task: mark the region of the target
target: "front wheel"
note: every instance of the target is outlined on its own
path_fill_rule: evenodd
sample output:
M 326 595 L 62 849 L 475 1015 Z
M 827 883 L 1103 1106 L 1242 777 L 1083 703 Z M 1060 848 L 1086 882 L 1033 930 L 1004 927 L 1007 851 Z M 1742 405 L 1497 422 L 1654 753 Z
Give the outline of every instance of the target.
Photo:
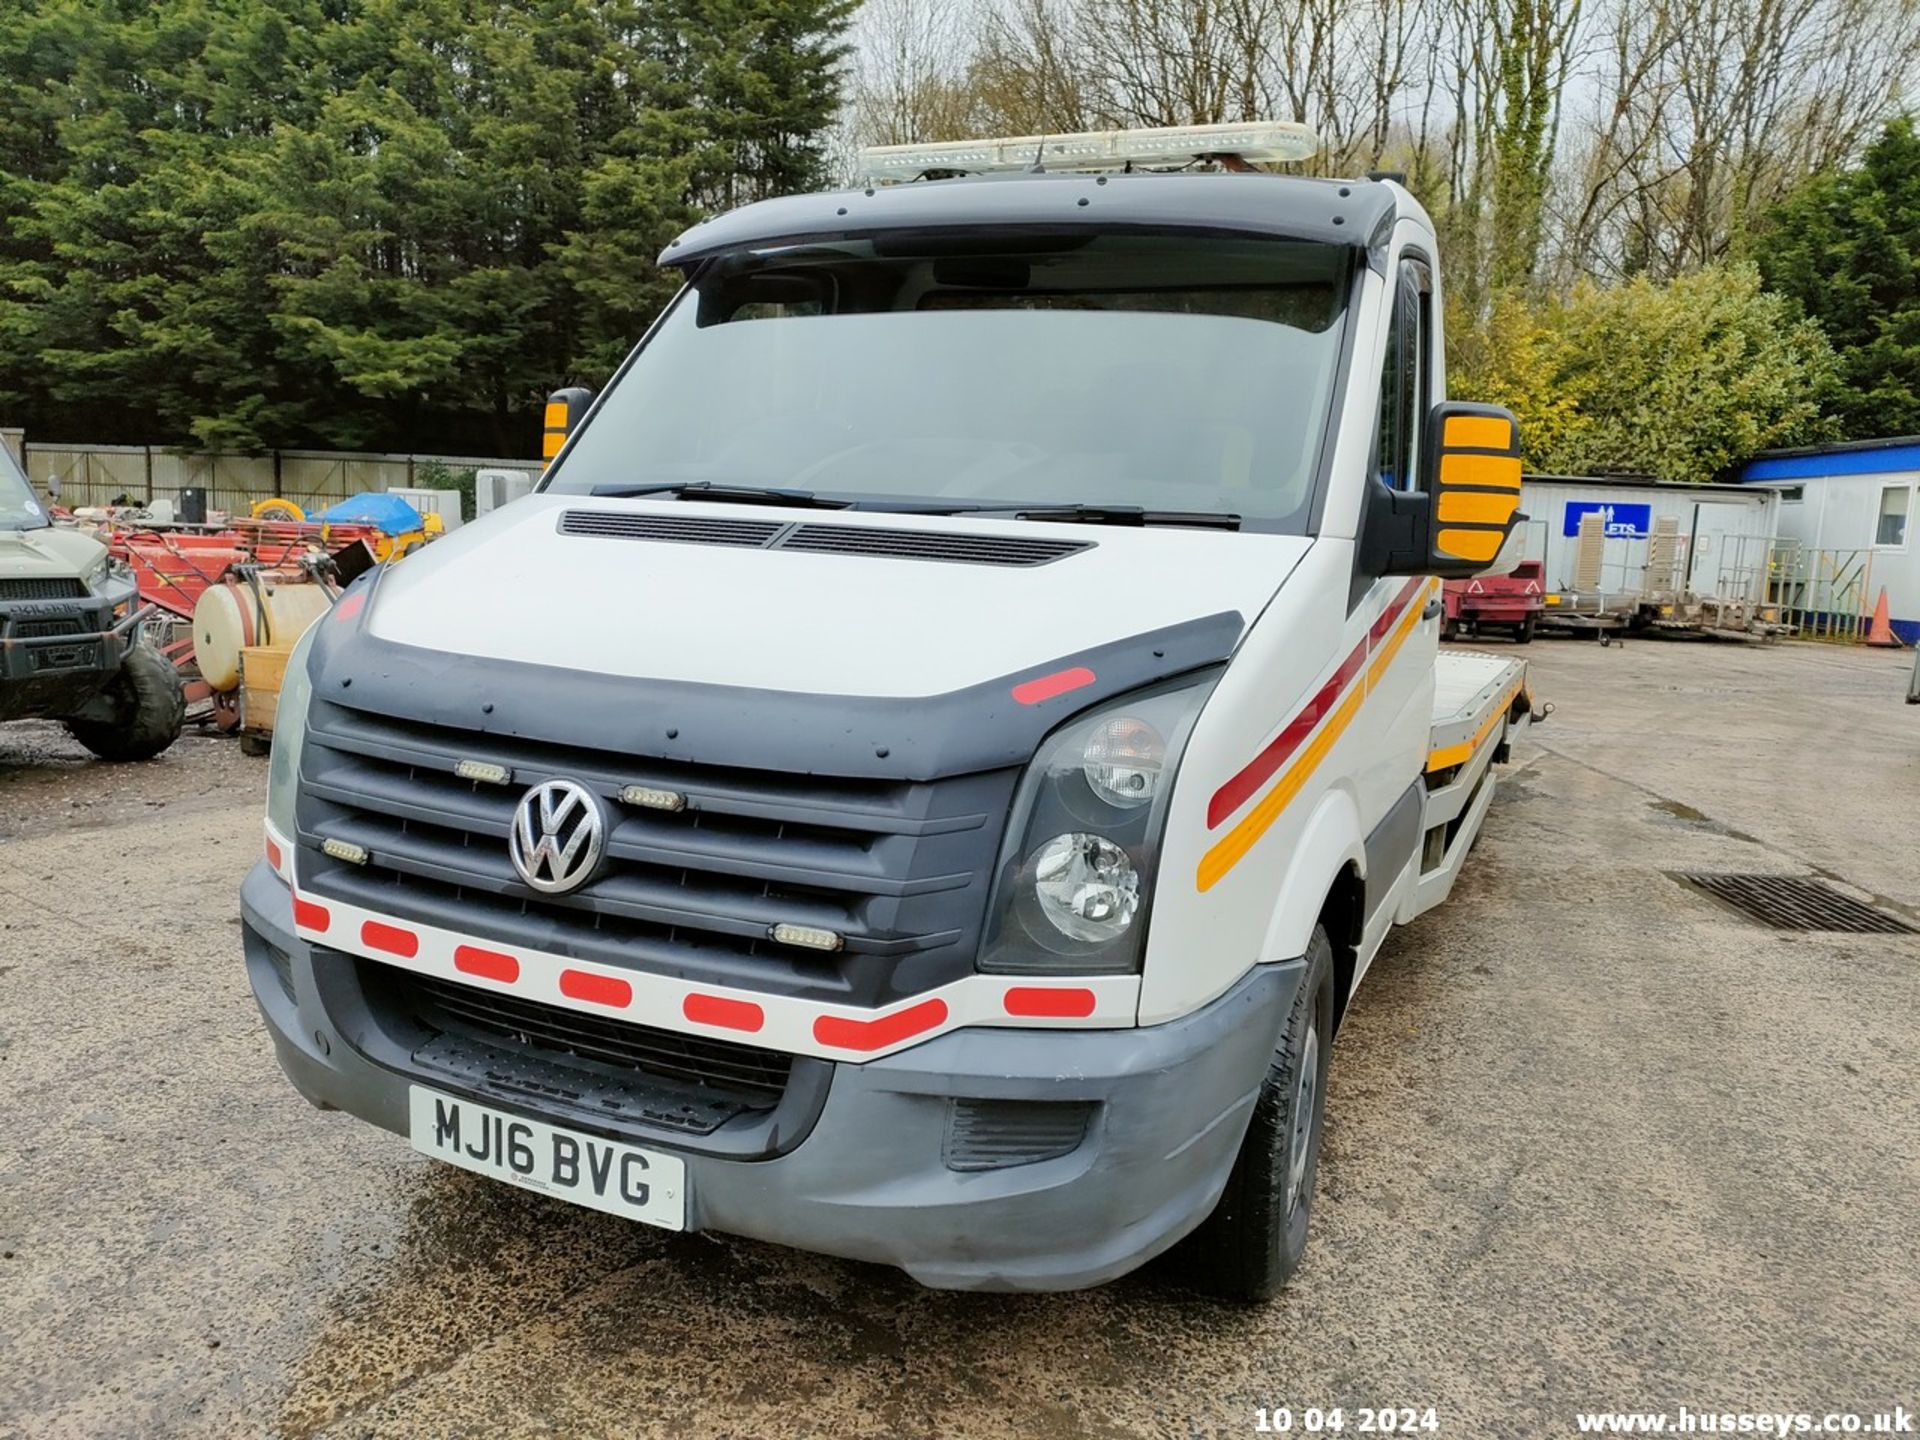
M 138 643 L 130 646 L 115 677 L 104 691 L 111 710 L 110 718 L 68 721 L 67 729 L 83 745 L 103 760 L 115 762 L 143 761 L 154 758 L 172 745 L 183 728 L 185 709 L 181 678 L 176 668 L 148 644 Z
M 1282 1290 L 1304 1254 L 1322 1132 L 1335 1003 L 1332 946 L 1323 926 L 1315 926 L 1306 959 L 1306 971 L 1254 1107 L 1249 1126 L 1217 1208 L 1189 1241 L 1194 1283 L 1207 1292 L 1237 1301 L 1263 1301 Z

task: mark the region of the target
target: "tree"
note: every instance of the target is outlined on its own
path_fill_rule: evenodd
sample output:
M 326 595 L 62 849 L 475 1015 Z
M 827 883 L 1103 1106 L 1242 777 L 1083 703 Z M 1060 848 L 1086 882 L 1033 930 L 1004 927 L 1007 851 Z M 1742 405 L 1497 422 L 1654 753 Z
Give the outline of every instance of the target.
M 1566 351 L 1552 311 L 1534 307 L 1520 291 L 1507 290 L 1492 298 L 1485 320 L 1478 322 L 1465 304 L 1450 298 L 1448 306 L 1448 384 L 1451 397 L 1501 405 L 1512 411 L 1519 422 L 1524 451 L 1534 470 L 1550 470 L 1556 458 L 1570 454 L 1587 420 L 1561 374 Z
M 1903 118 L 1890 125 L 1857 167 L 1814 179 L 1772 214 L 1772 225 L 1757 251 L 1769 287 L 1791 298 L 1820 325 L 1838 352 L 1840 383 L 1828 403 L 1847 438 L 1863 438 L 1920 432 L 1920 138 L 1911 119 Z
M 1571 398 L 1580 418 L 1530 457 L 1538 468 L 1561 473 L 1636 472 L 1678 482 L 1709 482 L 1761 449 L 1821 438 L 1820 402 L 1836 376 L 1836 360 L 1824 334 L 1785 297 L 1761 290 L 1759 272 L 1748 264 L 1708 267 L 1661 286 L 1644 276 L 1608 288 L 1584 281 L 1552 315 L 1555 387 Z
M 532 446 L 541 397 L 562 382 L 600 383 L 674 289 L 654 258 L 678 229 L 709 211 L 821 183 L 852 0 L 0 0 L 0 402 L 10 423 L 71 438 L 265 447 L 303 444 L 512 454 Z

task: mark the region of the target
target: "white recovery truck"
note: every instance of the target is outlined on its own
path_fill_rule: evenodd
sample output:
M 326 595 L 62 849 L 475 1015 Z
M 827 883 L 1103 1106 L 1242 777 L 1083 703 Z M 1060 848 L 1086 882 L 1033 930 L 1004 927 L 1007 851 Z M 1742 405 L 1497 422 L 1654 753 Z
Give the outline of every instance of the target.
M 563 391 L 548 406 L 550 468 L 537 492 L 356 583 L 298 647 L 280 704 L 263 860 L 243 886 L 246 966 L 283 1068 L 307 1097 L 403 1135 L 428 1156 L 666 1229 L 712 1229 L 900 1266 L 930 1286 L 1050 1290 L 1098 1284 L 1187 1239 L 1190 1275 L 1223 1294 L 1263 1298 L 1283 1284 L 1304 1250 L 1332 1041 L 1387 931 L 1444 899 L 1489 807 L 1493 764 L 1532 712 L 1522 662 L 1438 652 L 1442 581 L 1490 563 L 1514 519 L 1522 463 L 1510 414 L 1446 399 L 1436 242 L 1428 216 L 1399 184 L 1260 174 L 1248 164 L 1309 153 L 1300 127 L 1258 124 L 869 151 L 872 186 L 760 203 L 692 228 L 665 251 L 686 285 L 598 397 Z

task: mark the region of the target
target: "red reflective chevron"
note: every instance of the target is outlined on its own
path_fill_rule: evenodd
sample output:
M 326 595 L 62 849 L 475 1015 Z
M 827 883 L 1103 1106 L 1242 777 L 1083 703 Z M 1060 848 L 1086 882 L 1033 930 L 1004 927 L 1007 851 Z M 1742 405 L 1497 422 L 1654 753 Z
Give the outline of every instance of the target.
M 871 1020 L 862 1020 L 823 1015 L 814 1021 L 814 1037 L 821 1044 L 849 1050 L 868 1051 L 880 1049 L 939 1026 L 947 1019 L 948 1006 L 936 997 L 896 1013 Z

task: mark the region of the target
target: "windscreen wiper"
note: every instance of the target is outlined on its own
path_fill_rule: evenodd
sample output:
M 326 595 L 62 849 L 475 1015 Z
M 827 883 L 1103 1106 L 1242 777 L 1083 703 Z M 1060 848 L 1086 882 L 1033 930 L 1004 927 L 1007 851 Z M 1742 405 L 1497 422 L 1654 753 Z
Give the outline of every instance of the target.
M 1002 506 L 970 510 L 968 514 L 999 512 L 1014 514 L 1017 519 L 1130 526 L 1181 526 L 1238 530 L 1242 522 L 1241 515 L 1224 512 L 1161 510 L 1135 506 L 1073 503 L 1052 505 Z
M 691 481 L 638 485 L 614 485 L 596 486 L 590 492 L 593 496 L 611 498 L 636 498 L 656 495 L 731 503 L 777 505 L 799 508 L 846 509 L 851 507 L 851 501 L 822 497 L 805 490 L 704 481 Z

